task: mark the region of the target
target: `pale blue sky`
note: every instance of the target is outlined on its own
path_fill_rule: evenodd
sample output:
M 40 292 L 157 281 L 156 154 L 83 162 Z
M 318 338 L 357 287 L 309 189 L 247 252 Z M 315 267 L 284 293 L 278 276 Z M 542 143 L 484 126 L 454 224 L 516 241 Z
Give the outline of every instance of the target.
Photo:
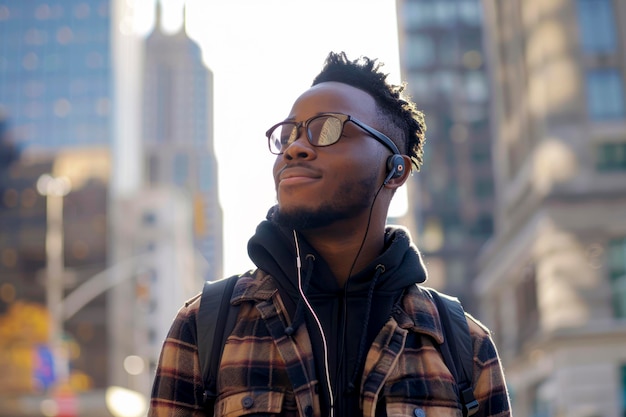
M 379 58 L 393 83 L 400 83 L 395 0 L 233 0 L 225 1 L 187 0 L 187 32 L 202 46 L 205 63 L 214 72 L 215 146 L 219 167 L 220 202 L 224 211 L 224 275 L 242 272 L 253 267 L 247 256 L 247 241 L 275 199 L 271 170 L 274 158 L 268 151 L 264 132 L 268 127 L 286 116 L 295 98 L 309 86 L 313 78 L 319 71 L 329 51 L 346 51 L 350 57 L 366 56 Z M 164 0 L 163 25 L 167 28 L 175 28 L 180 25 L 182 0 Z M 145 33 L 153 23 L 154 0 L 137 2 L 137 31 Z

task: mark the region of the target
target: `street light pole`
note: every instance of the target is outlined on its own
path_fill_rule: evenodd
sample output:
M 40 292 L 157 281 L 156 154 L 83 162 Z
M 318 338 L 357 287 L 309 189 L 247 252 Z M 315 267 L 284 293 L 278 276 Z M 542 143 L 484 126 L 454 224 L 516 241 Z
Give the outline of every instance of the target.
M 55 374 L 59 380 L 66 380 L 69 370 L 62 349 L 63 322 L 62 315 L 64 263 L 63 204 L 63 199 L 71 190 L 69 179 L 65 177 L 53 177 L 48 174 L 44 174 L 37 180 L 37 189 L 41 195 L 46 196 L 46 211 L 47 227 L 45 244 L 46 250 L 46 300 L 49 317 L 49 341 L 55 362 Z

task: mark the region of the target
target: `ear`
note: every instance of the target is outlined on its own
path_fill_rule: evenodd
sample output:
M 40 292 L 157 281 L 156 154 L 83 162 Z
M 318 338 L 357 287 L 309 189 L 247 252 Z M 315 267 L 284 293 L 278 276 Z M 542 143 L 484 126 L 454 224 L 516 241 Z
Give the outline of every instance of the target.
M 409 157 L 405 155 L 401 155 L 404 163 L 404 168 L 400 175 L 394 177 L 389 179 L 385 185 L 385 188 L 393 189 L 394 190 L 402 186 L 407 180 L 410 174 L 411 170 L 411 161 Z

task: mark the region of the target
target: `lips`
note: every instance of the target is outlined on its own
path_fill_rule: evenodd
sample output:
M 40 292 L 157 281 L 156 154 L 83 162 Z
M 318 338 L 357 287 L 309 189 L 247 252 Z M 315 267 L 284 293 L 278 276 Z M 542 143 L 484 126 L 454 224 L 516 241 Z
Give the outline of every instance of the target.
M 292 167 L 286 166 L 280 170 L 277 176 L 277 183 L 282 185 L 302 183 L 314 181 L 322 177 L 321 176 L 320 173 L 315 170 L 305 167 Z

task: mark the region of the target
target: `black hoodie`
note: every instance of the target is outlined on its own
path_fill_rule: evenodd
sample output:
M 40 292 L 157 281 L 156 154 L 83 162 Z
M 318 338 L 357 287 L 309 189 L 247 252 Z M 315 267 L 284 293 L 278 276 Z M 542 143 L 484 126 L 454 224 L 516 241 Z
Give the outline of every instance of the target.
M 273 276 L 295 328 L 303 322 L 307 323 L 310 333 L 317 365 L 318 379 L 322 382 L 325 378 L 322 339 L 307 308 L 303 305 L 298 287 L 298 276 L 295 240 L 297 238 L 300 252 L 302 284 L 303 290 L 321 322 L 328 345 L 330 377 L 333 389 L 336 416 L 350 416 L 360 414 L 358 389 L 366 354 L 375 337 L 390 317 L 393 305 L 397 302 L 404 289 L 426 280 L 426 271 L 418 251 L 411 241 L 407 231 L 399 227 L 386 227 L 384 251 L 366 267 L 351 276 L 342 289 L 325 261 L 306 241 L 301 235 L 278 225 L 270 219 L 274 210 L 270 210 L 267 221 L 261 223 L 248 244 L 249 256 L 256 266 Z M 328 392 L 321 390 L 322 410 L 327 410 L 329 402 Z

